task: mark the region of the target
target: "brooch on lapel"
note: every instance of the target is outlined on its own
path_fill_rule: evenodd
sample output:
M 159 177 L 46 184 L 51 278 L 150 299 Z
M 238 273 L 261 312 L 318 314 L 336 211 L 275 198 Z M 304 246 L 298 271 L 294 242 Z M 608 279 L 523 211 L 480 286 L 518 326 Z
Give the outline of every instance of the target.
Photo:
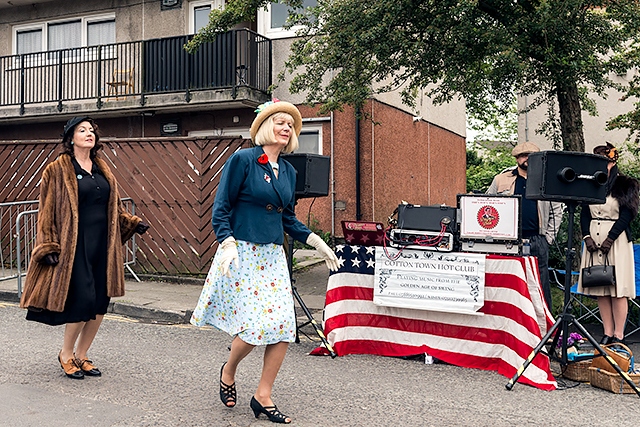
M 268 183 L 272 182 L 271 181 L 271 178 L 266 172 L 264 175 L 264 180 Z
M 83 175 L 79 174 L 77 176 L 78 181 L 79 180 L 83 179 Z
M 263 165 L 267 164 L 269 160 L 268 161 L 268 156 L 264 153 L 260 155 L 257 160 L 259 164 Z

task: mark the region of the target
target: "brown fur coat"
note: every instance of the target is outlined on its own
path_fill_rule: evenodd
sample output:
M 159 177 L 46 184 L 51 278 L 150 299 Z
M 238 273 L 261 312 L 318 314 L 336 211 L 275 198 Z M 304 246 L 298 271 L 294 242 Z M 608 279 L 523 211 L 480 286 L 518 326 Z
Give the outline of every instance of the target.
M 40 186 L 39 207 L 36 242 L 27 271 L 24 290 L 20 303 L 21 308 L 33 307 L 59 312 L 63 311 L 67 297 L 76 249 L 78 228 L 78 185 L 70 155 L 63 154 L 45 168 Z M 107 210 L 108 224 L 107 266 L 106 273 L 107 293 L 110 298 L 124 295 L 123 243 L 133 236 L 136 227 L 141 219 L 124 211 L 121 205 L 117 183 L 108 166 L 102 159 L 96 157 L 95 162 L 108 181 L 111 189 Z M 59 253 L 59 263 L 54 266 L 45 265 L 40 262 L 46 255 L 53 253 Z

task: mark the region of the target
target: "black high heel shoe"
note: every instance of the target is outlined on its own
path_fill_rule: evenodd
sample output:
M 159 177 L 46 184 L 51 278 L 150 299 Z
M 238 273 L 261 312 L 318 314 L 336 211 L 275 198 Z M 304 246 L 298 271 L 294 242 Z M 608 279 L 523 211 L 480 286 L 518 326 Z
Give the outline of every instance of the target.
M 220 372 L 220 398 L 222 402 L 226 407 L 231 408 L 235 407 L 236 403 L 237 395 L 236 391 L 235 382 L 230 385 L 225 384 L 222 380 L 222 374 L 226 361 L 222 366 Z M 230 402 L 233 405 L 229 405 Z
M 278 423 L 289 424 L 292 420 L 287 421 L 288 417 L 280 412 L 275 405 L 271 406 L 263 407 L 253 396 L 250 402 L 250 406 L 253 411 L 256 418 L 262 413 L 266 415 L 271 422 Z
M 620 339 L 614 336 L 614 337 L 611 338 L 610 344 L 618 343 L 626 345 L 624 338 Z
M 614 338 L 610 336 L 606 335 L 604 335 L 599 342 L 600 345 L 607 345 L 612 343 Z

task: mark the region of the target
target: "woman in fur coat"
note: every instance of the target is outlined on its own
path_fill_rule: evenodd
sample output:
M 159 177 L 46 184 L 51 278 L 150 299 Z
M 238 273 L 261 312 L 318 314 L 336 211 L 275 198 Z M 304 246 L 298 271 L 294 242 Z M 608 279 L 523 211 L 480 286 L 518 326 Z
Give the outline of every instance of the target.
M 36 242 L 28 269 L 20 306 L 27 309 L 27 319 L 50 325 L 65 325 L 64 340 L 58 359 L 66 375 L 74 379 L 83 379 L 85 375 L 100 376 L 101 372 L 86 355 L 97 333 L 111 298 L 124 295 L 123 245 L 135 232 L 142 234 L 150 227 L 138 217 L 128 213 L 122 208 L 116 181 L 108 166 L 97 154 L 101 148 L 97 124 L 89 117 L 74 117 L 64 126 L 62 154 L 45 168 L 40 186 L 39 207 Z
M 583 206 L 580 221 L 586 250 L 582 253 L 581 269 L 590 265 L 593 258 L 593 265 L 603 265 L 607 256 L 609 264 L 615 265 L 616 286 L 609 286 L 582 288 L 582 273 L 579 282 L 578 292 L 597 297 L 598 305 L 604 328 L 604 335 L 599 344 L 623 342 L 624 332 L 628 309 L 628 298 L 635 298 L 635 275 L 633 245 L 630 226 L 638 211 L 640 192 L 640 183 L 634 178 L 625 176 L 619 173 L 617 165 L 618 154 L 615 146 L 608 144 L 595 147 L 593 153 L 609 158 L 608 168 L 609 174 L 607 185 L 605 204 Z

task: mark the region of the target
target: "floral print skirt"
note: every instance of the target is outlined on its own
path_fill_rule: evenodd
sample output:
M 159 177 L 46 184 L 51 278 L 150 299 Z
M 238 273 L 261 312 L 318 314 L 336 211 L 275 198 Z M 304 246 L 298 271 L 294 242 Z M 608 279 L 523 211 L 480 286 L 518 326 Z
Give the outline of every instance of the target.
M 222 274 L 219 259 L 222 251 L 217 251 L 215 255 L 198 302 L 190 321 L 195 326 L 211 325 L 233 336 L 237 336 L 245 342 L 254 345 L 264 345 L 295 341 L 296 323 L 294 304 L 288 267 L 283 246 L 275 244 L 259 244 L 243 241 L 236 241 L 239 257 L 239 269 L 232 263 L 230 267 L 231 277 Z

